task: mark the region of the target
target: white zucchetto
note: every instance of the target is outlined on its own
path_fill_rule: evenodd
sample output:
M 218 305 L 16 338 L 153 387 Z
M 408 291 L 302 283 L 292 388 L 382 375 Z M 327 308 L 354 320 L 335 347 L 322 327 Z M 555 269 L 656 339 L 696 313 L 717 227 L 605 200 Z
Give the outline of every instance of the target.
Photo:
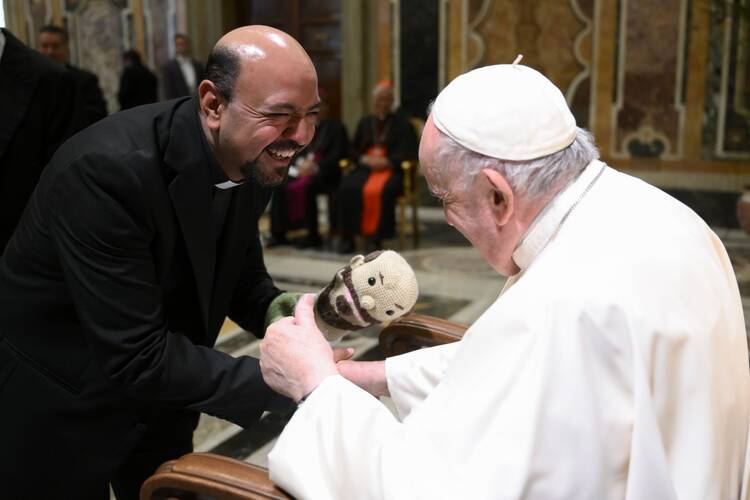
M 431 113 L 434 123 L 438 129 L 469 150 L 494 158 L 517 161 L 538 158 L 562 150 L 574 141 L 576 134 L 576 122 L 561 92 L 550 80 L 534 69 L 518 64 L 504 64 L 478 68 L 456 78 L 445 87 L 434 102 Z

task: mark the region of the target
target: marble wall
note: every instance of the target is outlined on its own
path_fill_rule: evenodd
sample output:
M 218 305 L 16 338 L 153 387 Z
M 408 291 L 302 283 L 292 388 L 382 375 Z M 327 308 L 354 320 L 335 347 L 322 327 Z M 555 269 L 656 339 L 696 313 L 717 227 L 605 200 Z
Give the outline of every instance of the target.
M 71 63 L 97 74 L 110 112 L 118 111 L 119 105 L 116 98 L 122 69 L 121 54 L 126 50 L 133 48 L 139 51 L 145 64 L 158 74 L 158 68 L 171 57 L 174 52 L 172 37 L 175 32 L 187 32 L 184 12 L 188 7 L 186 0 L 3 0 L 7 27 L 18 37 L 32 48 L 36 47 L 38 29 L 47 24 L 63 25 L 69 30 Z
M 510 63 L 520 52 L 524 63 L 542 71 L 562 89 L 580 125 L 593 129 L 605 158 L 620 168 L 668 173 L 665 177 L 676 179 L 686 172 L 729 173 L 732 177 L 722 189 L 738 190 L 750 177 L 750 0 L 440 0 L 443 23 L 440 66 L 445 82 L 471 68 L 489 64 Z

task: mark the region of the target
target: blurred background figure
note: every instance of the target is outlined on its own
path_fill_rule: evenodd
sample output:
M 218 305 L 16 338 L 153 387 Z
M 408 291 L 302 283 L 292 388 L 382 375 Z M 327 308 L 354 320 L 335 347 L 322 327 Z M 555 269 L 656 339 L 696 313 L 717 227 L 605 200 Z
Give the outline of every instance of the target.
M 339 161 L 347 155 L 349 144 L 345 126 L 338 120 L 328 115 L 329 109 L 326 99 L 327 95 L 323 89 L 319 89 L 321 105 L 316 125 L 315 135 L 309 146 L 299 154 L 290 172 L 290 178 L 285 184 L 276 188 L 271 201 L 271 237 L 267 246 L 287 244 L 286 232 L 290 229 L 304 227 L 307 231 L 307 235 L 295 244 L 299 248 L 320 248 L 323 242 L 319 232 L 318 219 L 317 194 L 332 195 L 338 186 L 341 176 Z M 334 226 L 333 209 L 330 202 L 333 196 L 329 196 L 328 214 L 329 218 L 329 235 Z
M 40 29 L 38 39 L 38 50 L 53 61 L 66 67 L 73 74 L 83 105 L 83 111 L 79 117 L 81 129 L 107 116 L 107 107 L 99 83 L 98 77 L 92 72 L 71 65 L 69 61 L 69 39 L 67 31 L 61 27 L 53 25 L 46 25 Z
M 191 58 L 190 42 L 186 34 L 179 34 L 174 35 L 175 57 L 163 65 L 161 73 L 161 77 L 164 99 L 171 99 L 196 93 L 197 86 L 204 77 L 204 64 L 196 60 Z
M 127 109 L 144 104 L 152 103 L 157 101 L 157 78 L 149 69 L 142 64 L 140 54 L 135 50 L 131 49 L 123 52 L 123 71 L 120 80 L 120 85 L 118 95 L 121 110 Z
M 79 105 L 76 83 L 72 73 L 21 43 L 7 29 L 0 29 L 0 107 L 2 119 L 0 119 L 0 254 L 2 254 L 20 218 L 27 201 L 37 183 L 42 170 L 59 145 L 76 130 L 75 116 Z
M 381 248 L 383 238 L 393 237 L 395 230 L 395 208 L 396 200 L 403 190 L 403 173 L 400 166 L 403 160 L 415 159 L 417 155 L 417 139 L 415 131 L 406 117 L 392 112 L 394 97 L 391 82 L 383 81 L 375 86 L 372 93 L 373 113 L 360 119 L 353 141 L 353 156 L 357 163 L 355 170 L 343 179 L 335 197 L 335 207 L 342 238 L 339 252 L 350 253 L 354 250 L 353 236 L 359 234 L 367 237 L 367 253 Z

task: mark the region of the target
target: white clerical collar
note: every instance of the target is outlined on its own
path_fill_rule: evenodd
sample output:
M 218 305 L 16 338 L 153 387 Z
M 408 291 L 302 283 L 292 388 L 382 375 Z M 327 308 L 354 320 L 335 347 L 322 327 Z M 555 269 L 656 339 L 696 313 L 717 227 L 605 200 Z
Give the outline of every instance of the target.
M 245 183 L 243 182 L 236 182 L 229 180 L 226 181 L 218 184 L 213 185 L 217 188 L 223 190 L 230 189 L 239 186 L 240 186 Z
M 607 166 L 599 160 L 594 160 L 584 169 L 578 177 L 552 199 L 537 216 L 522 238 L 512 255 L 513 260 L 522 272 L 526 270 L 554 236 L 564 221 L 578 202 Z
M 2 57 L 6 40 L 5 35 L 1 28 L 0 31 L 0 60 Z

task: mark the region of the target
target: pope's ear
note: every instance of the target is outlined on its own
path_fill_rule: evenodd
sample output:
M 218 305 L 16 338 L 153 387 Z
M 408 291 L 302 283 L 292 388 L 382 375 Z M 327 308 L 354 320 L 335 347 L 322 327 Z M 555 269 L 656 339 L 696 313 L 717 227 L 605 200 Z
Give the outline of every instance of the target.
M 362 255 L 355 255 L 350 261 L 349 266 L 353 269 L 359 266 L 364 263 L 364 256 Z
M 218 128 L 220 116 L 226 106 L 226 102 L 219 92 L 214 83 L 209 80 L 203 80 L 198 87 L 198 94 L 201 113 L 205 118 L 207 126 L 212 130 Z
M 505 176 L 493 169 L 488 168 L 483 170 L 480 175 L 484 183 L 483 195 L 489 204 L 495 220 L 498 226 L 503 226 L 507 224 L 513 214 L 515 206 L 515 199 L 513 191 Z

